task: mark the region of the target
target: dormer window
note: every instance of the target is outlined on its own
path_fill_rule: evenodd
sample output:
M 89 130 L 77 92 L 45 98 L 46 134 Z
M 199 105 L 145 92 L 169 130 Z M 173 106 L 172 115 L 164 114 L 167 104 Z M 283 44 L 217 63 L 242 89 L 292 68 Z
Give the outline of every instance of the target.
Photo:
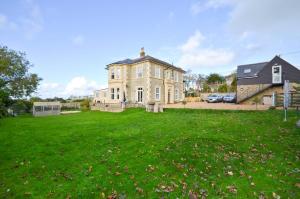
M 244 69 L 244 73 L 250 73 L 251 71 L 251 69 Z

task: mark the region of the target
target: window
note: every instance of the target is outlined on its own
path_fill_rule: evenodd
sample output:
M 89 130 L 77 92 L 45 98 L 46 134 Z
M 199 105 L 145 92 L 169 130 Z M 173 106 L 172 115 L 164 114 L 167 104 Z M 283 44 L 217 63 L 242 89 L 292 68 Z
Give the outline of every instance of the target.
M 99 96 L 99 92 L 96 92 L 96 98 L 100 97 Z
M 156 87 L 155 90 L 155 98 L 156 100 L 160 100 L 160 87 Z
M 165 75 L 166 79 L 170 79 L 170 72 L 168 71 L 166 71 Z
M 176 71 L 174 71 L 174 78 L 175 82 L 178 82 L 179 76 L 178 77 L 178 72 Z
M 142 103 L 143 101 L 143 87 L 142 89 L 141 87 L 137 89 L 137 102 Z
M 159 66 L 155 66 L 155 76 L 156 78 L 160 78 L 160 67 Z
M 278 66 L 273 68 L 273 72 L 274 74 L 278 74 L 280 71 L 280 67 Z
M 115 72 L 113 67 L 111 70 L 111 79 L 115 79 Z
M 179 98 L 179 90 L 177 89 L 175 89 L 175 100 L 178 100 Z
M 136 69 L 136 77 L 138 78 L 142 78 L 143 76 L 143 66 L 141 65 L 139 66 L 137 66 Z
M 36 112 L 41 112 L 43 109 L 43 107 L 41 106 L 36 106 L 34 107 Z
M 116 73 L 116 79 L 120 79 L 120 75 L 121 71 L 120 68 L 117 68 Z
M 52 106 L 48 105 L 50 106 L 44 106 L 44 111 L 51 111 L 52 110 Z
M 118 99 L 120 98 L 120 89 L 118 88 L 117 87 L 116 96 L 117 94 L 116 99 Z
M 250 73 L 251 71 L 251 69 L 244 69 L 244 73 Z
M 111 99 L 114 99 L 114 88 L 111 88 Z
M 53 106 L 53 110 L 57 110 L 55 111 L 59 110 L 59 106 L 55 105 Z

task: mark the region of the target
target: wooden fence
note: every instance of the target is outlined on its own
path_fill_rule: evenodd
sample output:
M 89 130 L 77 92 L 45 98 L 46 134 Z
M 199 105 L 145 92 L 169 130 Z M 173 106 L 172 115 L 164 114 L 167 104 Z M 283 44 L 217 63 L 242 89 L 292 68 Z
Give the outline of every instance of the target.
M 288 94 L 290 95 L 289 97 L 290 101 L 289 99 L 289 107 L 296 107 L 296 108 L 300 107 L 300 92 L 292 92 Z M 280 93 L 275 95 L 275 106 L 278 107 L 283 107 L 284 105 L 284 94 L 282 93 Z

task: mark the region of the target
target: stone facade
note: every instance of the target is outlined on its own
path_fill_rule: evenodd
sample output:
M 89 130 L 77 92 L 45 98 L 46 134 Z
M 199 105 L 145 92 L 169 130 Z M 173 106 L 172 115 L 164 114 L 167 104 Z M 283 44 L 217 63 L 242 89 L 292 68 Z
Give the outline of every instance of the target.
M 245 97 L 248 98 L 240 103 L 243 104 L 253 104 L 254 102 L 253 103 L 254 98 L 258 98 L 260 100 L 260 104 L 273 105 L 271 104 L 267 104 L 263 101 L 272 101 L 273 99 L 272 100 L 273 93 L 276 93 L 281 94 L 284 92 L 283 89 L 283 85 L 279 85 L 277 86 L 273 85 L 273 86 L 266 84 L 262 85 L 264 86 L 256 85 L 244 85 L 238 86 L 238 89 L 243 87 L 245 90 L 249 89 L 249 91 L 255 91 L 255 89 L 262 88 L 267 88 L 262 91 L 263 92 L 257 92 L 259 93 L 249 98 Z M 295 91 L 294 87 L 297 86 L 299 86 L 299 84 L 295 83 L 290 83 L 290 91 L 293 92 Z M 266 98 L 270 98 L 270 100 L 265 100 Z M 238 94 L 240 93 L 242 92 L 238 92 Z
M 100 89 L 102 90 L 98 90 L 94 91 L 94 94 L 93 103 L 105 103 L 107 99 L 108 93 L 108 89 Z
M 170 65 L 161 61 L 160 63 L 152 60 L 144 60 L 136 63 L 125 64 L 121 63 L 110 64 L 107 68 L 108 72 L 108 86 L 106 98 L 101 98 L 100 101 L 104 101 L 107 103 L 119 103 L 125 100 L 130 103 L 137 103 L 145 105 L 150 102 L 157 102 L 162 104 L 169 103 L 175 103 L 184 100 L 183 70 L 176 67 L 170 67 Z
M 255 84 L 251 85 L 237 85 L 237 102 L 239 102 L 254 95 L 255 94 L 271 86 L 271 84 Z

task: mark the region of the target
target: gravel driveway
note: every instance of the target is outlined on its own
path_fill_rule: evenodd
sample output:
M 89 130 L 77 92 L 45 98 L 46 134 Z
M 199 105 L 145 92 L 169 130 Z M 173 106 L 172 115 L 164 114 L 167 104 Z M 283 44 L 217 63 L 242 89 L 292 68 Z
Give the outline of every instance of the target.
M 190 102 L 185 105 L 185 108 L 198 109 L 211 109 L 230 110 L 256 110 L 256 105 L 244 105 L 240 104 L 224 103 L 216 103 L 198 102 Z M 183 106 L 182 103 L 179 103 L 175 104 L 167 104 L 163 107 L 168 108 L 184 108 L 184 104 Z M 258 105 L 257 108 L 257 110 L 266 110 L 270 107 L 266 105 Z

